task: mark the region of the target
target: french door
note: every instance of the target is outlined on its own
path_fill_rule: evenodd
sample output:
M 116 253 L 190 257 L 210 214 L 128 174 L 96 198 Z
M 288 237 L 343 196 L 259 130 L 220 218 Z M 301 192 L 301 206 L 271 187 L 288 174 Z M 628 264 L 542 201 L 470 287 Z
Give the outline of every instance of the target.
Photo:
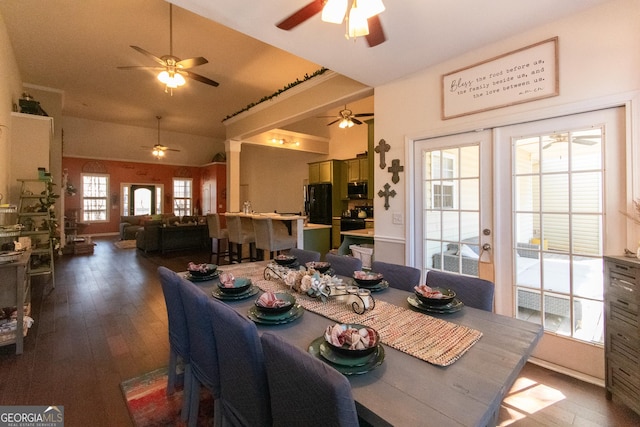
M 471 133 L 416 141 L 414 148 L 415 170 L 415 193 L 421 196 L 414 206 L 416 235 L 422 237 L 415 247 L 416 265 L 424 271 L 434 269 L 493 280 L 492 271 L 493 258 L 491 253 L 492 235 L 491 131 Z
M 624 216 L 618 212 L 625 207 L 624 108 L 617 108 L 497 128 L 490 130 L 415 141 L 413 155 L 415 199 L 413 206 L 416 239 L 412 247 L 416 266 L 487 278 L 483 265 L 491 265 L 495 273 L 496 293 L 495 312 L 542 324 L 546 334 L 538 346 L 535 356 L 545 361 L 603 379 L 604 369 L 602 342 L 603 311 L 602 306 L 602 254 L 621 252 L 626 242 Z

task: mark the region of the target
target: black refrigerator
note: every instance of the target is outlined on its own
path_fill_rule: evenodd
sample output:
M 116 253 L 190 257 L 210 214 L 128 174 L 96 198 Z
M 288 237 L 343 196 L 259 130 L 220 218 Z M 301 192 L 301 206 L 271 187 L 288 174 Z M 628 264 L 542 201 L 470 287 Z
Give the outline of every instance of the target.
M 332 225 L 332 186 L 328 183 L 324 183 L 322 184 L 307 184 L 306 205 L 310 223 Z

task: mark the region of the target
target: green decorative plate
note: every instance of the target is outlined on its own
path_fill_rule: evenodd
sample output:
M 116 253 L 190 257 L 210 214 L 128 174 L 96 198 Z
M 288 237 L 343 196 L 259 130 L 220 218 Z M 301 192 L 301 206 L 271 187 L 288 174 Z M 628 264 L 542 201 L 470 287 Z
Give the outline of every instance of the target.
M 385 280 L 380 281 L 377 285 L 368 287 L 369 286 L 362 286 L 362 288 L 367 289 L 372 292 L 378 292 L 386 289 L 389 287 L 389 283 Z
M 321 336 L 312 341 L 309 346 L 308 351 L 310 354 L 331 366 L 344 375 L 348 376 L 364 374 L 371 371 L 381 365 L 384 360 L 385 354 L 384 348 L 380 343 L 378 346 L 376 351 L 370 355 L 367 356 L 372 358 L 362 366 L 348 366 L 332 362 L 323 357 L 321 353 L 321 345 L 326 342 L 324 336 Z
M 356 367 L 365 366 L 377 357 L 377 350 L 370 354 L 364 356 L 358 357 L 348 357 L 337 353 L 332 350 L 325 340 L 325 342 L 320 343 L 319 348 L 320 355 L 329 362 L 343 366 Z
M 248 318 L 258 324 L 267 325 L 277 325 L 286 324 L 294 321 L 303 315 L 304 311 L 304 308 L 297 304 L 291 309 L 291 310 L 287 312 L 271 318 L 259 317 L 259 315 L 264 315 L 261 313 L 255 307 L 251 307 L 248 312 Z
M 212 296 L 220 300 L 242 300 L 253 296 L 257 294 L 260 290 L 257 286 L 251 285 L 246 291 L 237 294 L 233 294 L 221 292 L 219 287 L 217 285 L 212 291 Z
M 429 306 L 422 303 L 414 294 L 406 298 L 411 306 L 421 311 L 433 313 L 448 314 L 456 312 L 461 310 L 464 305 L 460 300 L 456 298 L 450 303 L 445 305 L 439 306 Z
M 185 278 L 193 282 L 202 282 L 206 281 L 213 280 L 219 277 L 219 273 L 220 272 L 216 271 L 209 275 L 200 276 L 194 275 L 188 272 L 185 274 Z

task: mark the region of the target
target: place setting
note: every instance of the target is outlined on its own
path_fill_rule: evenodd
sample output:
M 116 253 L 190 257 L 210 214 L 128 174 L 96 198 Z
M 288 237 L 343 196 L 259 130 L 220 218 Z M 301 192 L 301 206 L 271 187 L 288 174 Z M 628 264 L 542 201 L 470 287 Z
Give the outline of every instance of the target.
M 389 284 L 384 278 L 383 274 L 375 272 L 369 271 L 354 271 L 352 278 L 353 280 L 359 287 L 368 289 L 371 292 L 378 292 L 388 288 Z
M 343 324 L 337 323 L 327 327 L 323 335 L 317 338 L 310 343 L 308 350 L 310 354 L 326 363 L 345 375 L 358 375 L 367 373 L 381 365 L 385 357 L 385 352 L 378 333 L 375 329 L 359 324 Z
M 248 311 L 248 317 L 256 323 L 264 325 L 277 325 L 286 324 L 294 321 L 302 316 L 304 312 L 304 308 L 296 302 L 295 296 L 287 292 L 264 292 L 255 302 L 255 304 Z
M 187 272 L 185 278 L 193 282 L 199 282 L 213 280 L 219 276 L 218 266 L 214 264 L 209 264 L 205 263 L 197 264 L 190 261 L 187 267 Z
M 325 261 L 311 261 L 304 264 L 307 270 L 314 270 L 320 273 L 329 275 L 333 276 L 336 274 L 332 268 L 330 263 Z
M 464 305 L 463 302 L 456 297 L 456 293 L 452 290 L 438 287 L 430 287 L 426 285 L 414 286 L 414 295 L 407 297 L 408 303 L 413 307 L 421 311 L 433 313 L 446 314 L 454 313 L 461 310 Z
M 219 275 L 219 281 L 212 291 L 212 296 L 220 300 L 240 300 L 245 299 L 257 294 L 260 289 L 252 284 L 251 279 L 242 277 L 234 277 L 233 274 L 224 272 Z

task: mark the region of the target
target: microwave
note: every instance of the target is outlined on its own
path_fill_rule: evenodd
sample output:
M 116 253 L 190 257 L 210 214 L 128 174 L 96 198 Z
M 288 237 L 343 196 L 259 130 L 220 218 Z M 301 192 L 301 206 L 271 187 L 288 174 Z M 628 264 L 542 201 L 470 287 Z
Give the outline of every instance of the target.
M 368 183 L 365 181 L 358 182 L 348 182 L 347 193 L 349 199 L 366 199 L 368 195 Z

